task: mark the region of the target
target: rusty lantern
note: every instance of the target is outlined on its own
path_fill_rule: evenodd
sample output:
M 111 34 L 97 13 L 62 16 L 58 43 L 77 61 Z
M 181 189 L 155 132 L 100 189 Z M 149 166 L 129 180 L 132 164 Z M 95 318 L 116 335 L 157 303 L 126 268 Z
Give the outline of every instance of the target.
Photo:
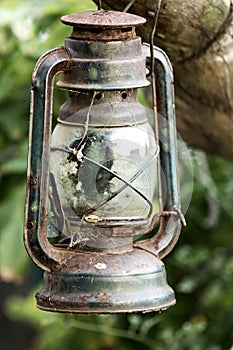
M 176 135 L 172 68 L 166 55 L 161 49 L 154 47 L 152 68 L 150 45 L 142 45 L 141 40 L 135 33 L 135 27 L 145 24 L 145 19 L 131 14 L 112 11 L 91 11 L 68 15 L 61 18 L 62 22 L 73 27 L 72 35 L 64 40 L 66 45 L 50 51 L 41 57 L 36 64 L 32 78 L 30 131 L 26 206 L 25 239 L 26 248 L 33 261 L 45 271 L 43 288 L 36 296 L 38 307 L 43 310 L 76 313 L 113 313 L 120 312 L 153 311 L 165 309 L 175 303 L 174 292 L 167 283 L 165 269 L 161 259 L 171 251 L 178 238 L 182 224 L 177 168 Z M 153 69 L 156 77 L 153 81 L 155 87 L 157 104 L 152 128 L 148 122 L 146 110 L 138 101 L 137 94 L 139 88 L 149 85 L 146 75 L 147 69 Z M 53 81 L 57 73 L 62 73 L 57 86 L 67 90 L 67 101 L 61 106 L 57 124 L 52 132 Z M 158 230 L 152 234 L 157 224 Z

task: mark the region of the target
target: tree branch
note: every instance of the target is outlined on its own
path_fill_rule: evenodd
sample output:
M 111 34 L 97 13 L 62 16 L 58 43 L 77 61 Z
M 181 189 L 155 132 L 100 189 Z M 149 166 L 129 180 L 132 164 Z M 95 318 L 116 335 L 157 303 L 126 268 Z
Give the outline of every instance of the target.
M 175 81 L 178 131 L 188 144 L 194 147 L 203 149 L 209 153 L 214 154 L 233 160 L 233 38 L 233 22 L 232 18 L 233 8 L 231 0 L 198 0 L 194 2 L 187 0 L 163 0 L 159 16 L 155 40 L 155 44 L 163 49 L 169 56 L 173 65 L 175 76 Z M 135 0 L 134 4 L 130 7 L 129 12 L 140 15 L 147 18 L 147 24 L 138 29 L 138 34 L 148 43 L 153 21 L 153 13 L 157 2 L 153 0 Z M 130 0 L 102 0 L 103 9 L 110 9 L 122 11 L 128 4 Z

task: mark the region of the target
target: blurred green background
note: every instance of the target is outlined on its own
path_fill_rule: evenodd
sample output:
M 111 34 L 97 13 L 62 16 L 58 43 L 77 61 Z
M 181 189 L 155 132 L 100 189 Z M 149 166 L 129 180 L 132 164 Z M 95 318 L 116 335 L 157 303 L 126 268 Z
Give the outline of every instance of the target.
M 0 2 L 0 175 L 0 350 L 76 350 L 138 349 L 173 350 L 221 350 L 230 349 L 233 344 L 233 242 L 232 236 L 233 218 L 233 164 L 221 159 L 207 156 L 199 151 L 190 150 L 188 156 L 190 175 L 193 168 L 194 184 L 193 197 L 186 215 L 188 226 L 184 231 L 175 249 L 165 260 L 169 283 L 175 289 L 177 300 L 177 305 L 160 314 L 156 313 L 146 314 L 80 316 L 56 314 L 43 312 L 36 309 L 34 295 L 40 288 L 43 274 L 30 260 L 22 243 L 25 191 L 30 89 L 31 74 L 36 61 L 45 51 L 63 44 L 63 38 L 70 34 L 70 28 L 61 24 L 59 18 L 65 14 L 97 8 L 90 0 L 80 1 L 68 0 L 8 0 Z M 54 108 L 55 116 L 64 96 L 56 88 Z

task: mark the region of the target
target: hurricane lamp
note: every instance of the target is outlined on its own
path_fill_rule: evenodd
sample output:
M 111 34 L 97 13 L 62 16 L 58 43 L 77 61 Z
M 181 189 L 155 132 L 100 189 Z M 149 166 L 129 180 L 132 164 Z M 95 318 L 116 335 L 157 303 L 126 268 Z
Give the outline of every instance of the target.
M 132 14 L 100 10 L 66 15 L 60 19 L 65 24 L 74 27 L 70 36 L 65 39 L 65 44 L 44 54 L 37 62 L 32 76 L 31 105 L 25 228 L 25 246 L 32 260 L 45 271 L 43 289 L 36 296 L 38 309 L 72 313 L 92 313 L 143 312 L 164 310 L 175 303 L 174 293 L 167 282 L 165 268 L 161 259 L 171 251 L 178 238 L 182 224 L 180 209 L 173 82 L 172 68 L 167 56 L 160 48 L 153 47 L 153 67 L 151 67 L 151 46 L 141 43 L 141 38 L 136 35 L 135 29 L 145 23 L 145 19 Z M 152 68 L 155 74 L 156 103 L 153 123 L 149 123 L 147 110 L 138 102 L 138 89 L 148 86 L 147 74 Z M 54 77 L 61 72 L 57 86 L 67 91 L 67 99 L 60 108 L 56 126 L 52 129 L 53 91 Z

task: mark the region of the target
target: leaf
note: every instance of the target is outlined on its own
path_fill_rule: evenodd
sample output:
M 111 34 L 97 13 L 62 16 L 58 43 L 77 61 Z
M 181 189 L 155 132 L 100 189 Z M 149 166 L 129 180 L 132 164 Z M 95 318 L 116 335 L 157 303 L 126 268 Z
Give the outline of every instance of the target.
M 0 229 L 1 227 L 0 236 L 0 278 L 6 281 L 20 281 L 24 269 L 27 263 L 28 259 L 23 243 L 23 231 L 24 211 L 25 191 L 25 187 L 24 183 L 18 183 L 13 187 L 9 193 L 8 197 L 0 206 Z

